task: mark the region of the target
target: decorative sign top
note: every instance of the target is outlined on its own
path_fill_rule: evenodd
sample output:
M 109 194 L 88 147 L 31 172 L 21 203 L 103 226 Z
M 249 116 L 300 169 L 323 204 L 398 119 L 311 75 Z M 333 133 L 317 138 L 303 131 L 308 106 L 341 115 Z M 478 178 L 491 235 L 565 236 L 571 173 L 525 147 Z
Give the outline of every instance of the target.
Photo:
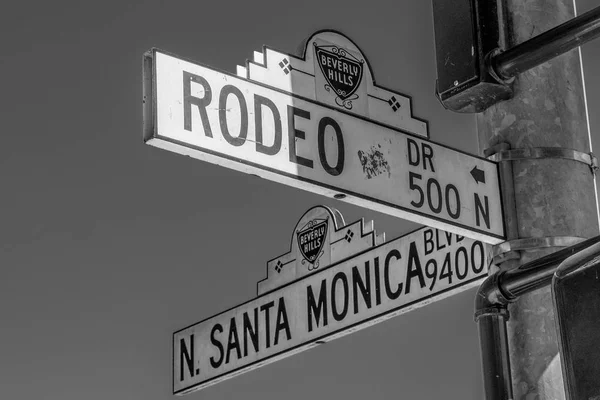
M 366 223 L 362 219 L 346 226 L 342 215 L 337 211 L 324 206 L 316 206 L 307 211 L 301 218 L 293 231 L 290 252 L 271 260 L 267 264 L 267 279 L 258 282 L 257 295 L 262 295 L 294 280 L 315 272 L 321 267 L 326 267 L 358 253 L 379 245 L 385 241 L 385 233 L 377 235 L 374 230 L 373 221 Z
M 325 207 L 314 207 L 304 214 L 293 230 L 290 252 L 268 262 L 268 278 L 259 282 L 256 298 L 175 332 L 173 336 L 173 393 L 178 394 L 189 393 L 380 322 L 478 285 L 486 277 L 487 261 L 483 243 L 468 238 L 426 227 L 384 243 L 383 237 L 375 234 L 372 221 L 366 224 L 361 220 L 346 226 L 340 213 Z
M 428 137 L 427 122 L 412 117 L 410 98 L 397 92 L 377 86 L 367 59 L 357 45 L 341 33 L 329 30 L 315 32 L 305 43 L 303 57 L 280 52 L 264 45 L 263 52 L 254 52 L 254 59 L 247 61 L 246 67 L 238 66 L 236 71 L 238 76 L 321 103 L 330 105 L 356 115 L 380 122 L 418 135 Z

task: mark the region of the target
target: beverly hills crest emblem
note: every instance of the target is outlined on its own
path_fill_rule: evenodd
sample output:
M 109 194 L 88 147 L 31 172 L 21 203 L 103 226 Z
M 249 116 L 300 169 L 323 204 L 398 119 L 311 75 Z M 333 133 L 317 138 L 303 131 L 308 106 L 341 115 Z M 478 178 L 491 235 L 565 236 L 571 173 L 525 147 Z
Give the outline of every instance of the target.
M 340 212 L 325 206 L 317 206 L 311 208 L 304 213 L 298 221 L 292 231 L 291 240 L 289 251 L 267 262 L 267 278 L 259 281 L 257 287 L 259 296 L 308 275 L 318 273 L 335 263 L 385 242 L 385 234 L 377 235 L 374 229 L 373 221 L 366 223 L 361 219 L 350 224 L 346 224 Z
M 317 219 L 311 220 L 303 227 L 297 231 L 297 238 L 299 250 L 304 258 L 302 264 L 308 263 L 308 270 L 311 271 L 319 267 L 319 259 L 323 254 L 323 248 L 327 234 L 328 226 L 328 218 L 324 219 Z
M 261 51 L 254 51 L 252 59 L 247 60 L 246 65 L 237 65 L 237 75 L 247 81 L 271 88 L 281 92 L 302 98 L 316 105 L 315 110 L 322 106 L 330 107 L 361 118 L 369 120 L 421 136 L 428 137 L 427 123 L 412 116 L 410 98 L 396 91 L 384 88 L 376 84 L 368 59 L 362 50 L 351 39 L 339 32 L 332 30 L 322 30 L 314 33 L 304 40 L 297 53 L 292 54 L 279 51 L 265 45 Z M 271 107 L 262 104 L 262 108 Z M 284 114 L 280 110 L 279 117 Z M 333 229 L 331 224 L 328 231 Z
M 315 57 L 322 73 L 327 83 L 324 86 L 325 90 L 334 93 L 336 104 L 350 110 L 353 106 L 353 101 L 360 97 L 355 93 L 361 82 L 363 74 L 363 68 L 364 60 L 356 57 L 352 54 L 344 49 L 335 45 L 325 45 L 319 46 L 314 42 Z

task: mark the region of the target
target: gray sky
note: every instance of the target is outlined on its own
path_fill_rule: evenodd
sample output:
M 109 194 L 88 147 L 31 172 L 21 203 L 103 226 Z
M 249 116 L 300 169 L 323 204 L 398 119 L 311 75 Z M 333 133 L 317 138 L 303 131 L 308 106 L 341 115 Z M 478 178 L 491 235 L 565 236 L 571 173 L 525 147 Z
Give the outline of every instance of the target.
M 476 154 L 475 117 L 446 112 L 434 97 L 435 73 L 431 3 L 423 0 L 351 2 L 345 1 L 140 1 L 62 2 L 11 2 L 0 15 L 0 49 L 2 141 L 0 155 L 0 398 L 15 400 L 171 399 L 171 332 L 255 297 L 257 282 L 265 277 L 267 261 L 289 250 L 293 226 L 308 208 L 321 204 L 339 208 L 348 223 L 363 217 L 390 239 L 419 227 L 404 221 L 144 145 L 142 139 L 142 54 L 153 46 L 231 73 L 264 44 L 293 54 L 302 41 L 318 29 L 333 28 L 349 36 L 368 57 L 378 84 L 411 96 L 414 116 L 428 121 L 431 139 Z M 483 396 L 476 326 L 473 321 L 473 291 L 469 291 L 187 396 L 191 399 L 304 399 L 308 398 L 383 399 L 479 399 Z M 600 148 L 600 94 L 600 40 L 583 46 L 583 59 L 594 148 Z M 578 0 L 580 13 L 597 5 L 593 0 Z

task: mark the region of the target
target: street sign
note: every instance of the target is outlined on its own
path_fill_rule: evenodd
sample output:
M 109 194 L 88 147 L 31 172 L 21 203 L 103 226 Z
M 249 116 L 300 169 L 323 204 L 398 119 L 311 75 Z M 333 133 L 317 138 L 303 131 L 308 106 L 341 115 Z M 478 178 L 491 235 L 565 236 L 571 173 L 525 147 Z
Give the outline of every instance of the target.
M 223 166 L 409 220 L 494 244 L 504 241 L 504 231 L 497 164 L 427 140 L 427 127 L 425 122 L 412 117 L 409 97 L 375 86 L 368 62 L 356 45 L 338 32 L 317 32 L 307 41 L 303 57 L 299 58 L 267 47 L 244 67 L 238 67 L 238 76 L 222 72 L 178 58 L 155 49 L 145 56 L 145 79 L 144 136 L 148 144 Z
M 384 236 L 375 234 L 373 223 L 365 224 L 362 220 L 346 225 L 340 213 L 320 205 L 307 211 L 293 230 L 290 251 L 267 263 L 267 278 L 258 283 L 258 296 L 252 300 L 175 332 L 173 336 L 173 392 L 178 395 L 192 392 L 364 328 L 478 285 L 487 274 L 487 259 L 482 242 L 426 227 L 385 243 Z

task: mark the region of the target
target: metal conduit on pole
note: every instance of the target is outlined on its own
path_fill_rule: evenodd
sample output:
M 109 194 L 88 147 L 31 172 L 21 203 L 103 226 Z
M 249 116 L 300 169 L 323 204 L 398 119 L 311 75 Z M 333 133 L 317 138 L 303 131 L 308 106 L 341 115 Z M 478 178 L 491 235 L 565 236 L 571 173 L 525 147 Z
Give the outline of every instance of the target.
M 509 79 L 523 72 L 546 62 L 595 38 L 600 36 L 600 6 L 552 29 L 492 57 L 491 66 L 496 75 L 504 79 Z
M 497 298 L 501 293 L 498 289 L 498 274 L 494 274 L 485 280 L 477 292 L 475 303 L 475 321 L 478 326 L 480 344 L 485 396 L 486 400 L 502 400 L 513 399 L 513 394 L 508 341 L 507 321 L 509 317 L 506 299 Z
M 512 380 L 511 373 L 507 327 L 507 322 L 509 318 L 508 305 L 517 300 L 521 296 L 540 288 L 549 285 L 559 266 L 570 257 L 583 251 L 587 251 L 592 253 L 600 251 L 600 235 L 539 259 L 530 262 L 518 268 L 498 273 L 487 278 L 480 287 L 477 293 L 475 303 L 475 320 L 478 325 L 482 358 L 484 385 L 487 400 L 502 400 L 513 399 Z

